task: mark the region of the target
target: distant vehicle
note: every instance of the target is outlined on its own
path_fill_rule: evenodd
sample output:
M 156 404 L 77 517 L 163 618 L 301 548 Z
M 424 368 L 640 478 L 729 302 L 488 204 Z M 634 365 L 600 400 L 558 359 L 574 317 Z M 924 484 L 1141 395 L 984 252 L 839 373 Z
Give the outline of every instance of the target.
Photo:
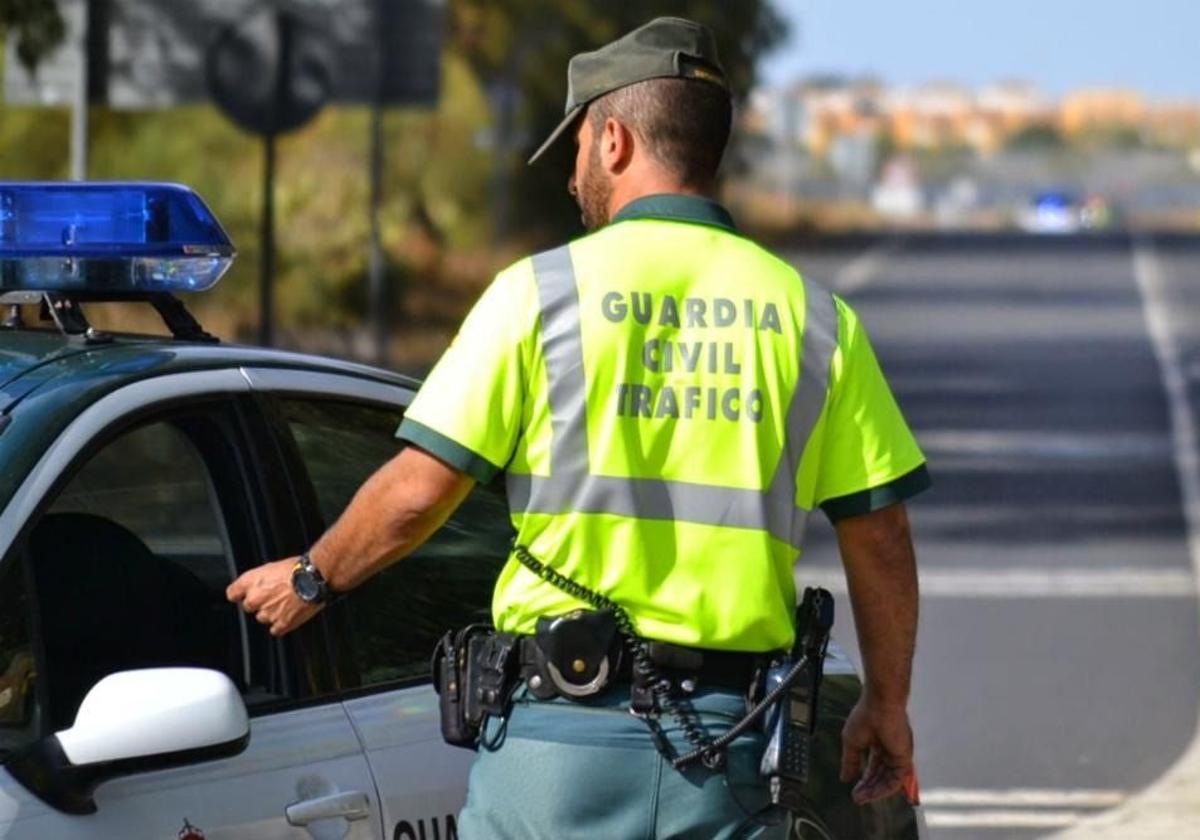
M 1084 202 L 1080 210 L 1082 226 L 1088 230 L 1106 230 L 1114 228 L 1120 224 L 1117 208 L 1105 196 L 1091 195 Z
M 302 551 L 338 516 L 362 481 L 398 450 L 394 434 L 420 383 L 384 370 L 315 356 L 220 344 L 203 330 L 173 294 L 214 285 L 234 257 L 232 245 L 200 198 L 184 187 L 148 184 L 0 184 L 0 303 L 9 313 L 0 328 L 0 838 L 7 840 L 270 838 L 346 837 L 367 840 L 454 839 L 472 753 L 443 744 L 428 665 L 435 642 L 448 628 L 490 620 L 491 593 L 512 542 L 507 506 L 499 486 L 478 486 L 444 527 L 410 558 L 384 571 L 286 638 L 279 640 L 224 599 L 232 577 L 253 566 Z M 840 731 L 863 686 L 852 665 L 833 645 L 828 654 L 809 783 L 811 807 L 828 834 L 797 828 L 796 838 L 907 840 L 919 837 L 920 815 L 901 795 L 860 809 L 839 781 Z M 170 328 L 171 337 L 103 334 L 89 327 L 79 304 L 99 299 L 152 304 Z M 49 329 L 25 322 L 22 305 L 38 304 Z
M 924 199 L 916 167 L 909 158 L 894 158 L 885 165 L 878 182 L 872 190 L 871 199 L 873 208 L 880 214 L 891 219 L 906 220 L 915 218 L 923 211 Z
M 1028 232 L 1040 234 L 1071 234 L 1080 231 L 1083 226 L 1081 207 L 1076 197 L 1064 191 L 1045 191 L 1037 194 L 1029 204 L 1018 211 L 1017 221 L 1020 228 Z

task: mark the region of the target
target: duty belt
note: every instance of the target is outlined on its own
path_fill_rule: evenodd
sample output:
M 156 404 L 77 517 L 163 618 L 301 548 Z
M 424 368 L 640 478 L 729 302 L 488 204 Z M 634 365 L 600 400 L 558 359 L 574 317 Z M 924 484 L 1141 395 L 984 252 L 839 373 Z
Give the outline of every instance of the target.
M 658 641 L 649 641 L 647 645 L 651 660 L 661 669 L 663 674 L 688 693 L 699 689 L 713 687 L 733 690 L 749 696 L 755 693 L 755 687 L 773 658 L 772 654 L 726 651 L 689 647 Z M 616 660 L 616 666 L 606 666 L 603 674 L 595 674 L 604 683 L 630 683 L 633 678 L 633 658 L 623 651 L 615 650 L 609 657 Z M 523 674 L 544 664 L 534 636 L 520 636 L 518 646 L 519 659 Z

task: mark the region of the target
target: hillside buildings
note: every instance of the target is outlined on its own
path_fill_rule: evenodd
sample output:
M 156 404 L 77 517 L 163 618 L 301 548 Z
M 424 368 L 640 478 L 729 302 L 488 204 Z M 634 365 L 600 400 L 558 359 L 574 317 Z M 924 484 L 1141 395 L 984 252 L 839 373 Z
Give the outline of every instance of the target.
M 1125 90 L 1080 90 L 1054 100 L 1026 81 L 1007 81 L 974 90 L 952 82 L 936 82 L 909 89 L 891 88 L 876 79 L 825 76 L 807 79 L 787 88 L 755 92 L 742 123 L 750 131 L 787 146 L 802 147 L 816 157 L 828 160 L 868 141 L 894 151 L 969 149 L 986 156 L 1002 149 L 1026 132 L 1034 131 L 1031 137 L 1065 143 L 1114 138 L 1125 144 L 1186 149 L 1200 147 L 1200 102 L 1164 102 L 1150 99 L 1137 92 Z

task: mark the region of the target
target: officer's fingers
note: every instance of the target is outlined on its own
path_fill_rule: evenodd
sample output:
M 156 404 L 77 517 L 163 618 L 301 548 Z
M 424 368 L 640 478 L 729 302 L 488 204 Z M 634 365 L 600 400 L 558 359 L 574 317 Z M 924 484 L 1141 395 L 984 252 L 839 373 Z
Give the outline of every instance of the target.
M 272 636 L 279 637 L 289 633 L 308 621 L 320 609 L 306 603 L 300 610 L 286 610 L 280 611 L 280 616 L 271 624 L 270 631 Z
M 878 747 L 868 749 L 865 764 L 861 768 L 861 773 L 857 773 L 858 778 L 846 781 L 857 781 L 851 794 L 857 802 L 869 794 L 876 784 L 881 770 Z
M 841 780 L 847 783 L 853 781 L 859 774 L 862 768 L 863 754 L 872 744 L 874 737 L 872 730 L 865 723 L 857 706 L 848 717 L 842 731 L 842 763 L 840 775 Z
M 865 767 L 862 773 L 863 780 L 873 780 L 877 778 L 886 770 L 885 757 L 884 751 L 877 745 L 873 745 L 869 751 Z
M 247 589 L 243 591 L 240 602 L 242 609 L 249 613 L 257 613 L 264 605 L 264 599 L 261 593 L 251 589 Z
M 229 601 L 236 604 L 242 601 L 246 595 L 247 585 L 244 574 L 235 579 L 226 589 L 226 596 Z
M 873 773 L 869 772 L 865 774 L 863 780 L 852 790 L 852 797 L 855 802 L 860 805 L 892 796 L 901 790 L 904 778 L 891 767 L 881 763 Z
M 877 746 L 872 749 L 861 780 L 854 788 L 852 795 L 855 802 L 862 804 L 891 796 L 901 790 L 910 765 L 888 751 Z
M 843 745 L 840 778 L 843 783 L 849 783 L 857 777 L 862 766 L 862 748 L 849 737 L 843 736 Z

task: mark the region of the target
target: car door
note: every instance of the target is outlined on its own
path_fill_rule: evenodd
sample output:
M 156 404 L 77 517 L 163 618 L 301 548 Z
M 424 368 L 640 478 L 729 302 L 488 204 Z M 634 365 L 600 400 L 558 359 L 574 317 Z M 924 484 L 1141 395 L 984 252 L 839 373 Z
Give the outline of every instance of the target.
M 346 707 L 364 743 L 383 805 L 385 826 L 394 840 L 446 840 L 457 836 L 455 821 L 464 799 L 466 778 L 474 753 L 445 745 L 440 736 L 436 695 L 429 684 L 430 656 L 435 643 L 446 630 L 474 622 L 490 622 L 491 595 L 496 577 L 506 558 L 512 532 L 503 496 L 495 487 L 477 487 L 450 520 L 420 550 L 372 578 L 324 613 L 345 660 L 341 664 Z M 372 399 L 331 388 L 322 393 L 279 393 L 271 398 L 271 410 L 283 444 L 307 476 L 309 518 L 315 536 L 336 519 L 364 480 L 403 446 L 395 437 L 404 406 L 380 393 Z
M 384 836 L 373 781 L 351 722 L 334 692 L 322 626 L 315 624 L 280 642 L 224 600 L 224 590 L 237 571 L 301 548 L 288 493 L 276 486 L 281 469 L 273 446 L 255 446 L 262 437 L 249 396 L 229 396 L 250 388 L 238 370 L 178 374 L 129 386 L 94 404 L 72 423 L 33 471 L 0 519 L 19 535 L 8 545 L 0 544 L 0 747 L 10 756 L 40 737 L 69 726 L 87 690 L 106 673 L 148 667 L 191 664 L 222 671 L 239 687 L 251 717 L 249 745 L 238 756 L 110 780 L 95 791 L 95 814 L 63 815 L 0 771 L 0 836 L 7 838 L 201 838 L 378 839 Z

